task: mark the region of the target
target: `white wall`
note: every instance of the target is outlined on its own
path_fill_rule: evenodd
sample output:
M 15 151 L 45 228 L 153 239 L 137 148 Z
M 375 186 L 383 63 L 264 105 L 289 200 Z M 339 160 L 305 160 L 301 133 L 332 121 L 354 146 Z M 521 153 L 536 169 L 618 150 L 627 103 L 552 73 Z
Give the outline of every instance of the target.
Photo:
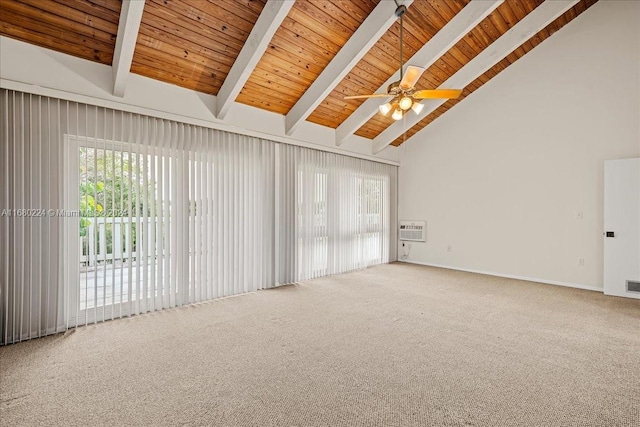
M 409 260 L 419 262 L 603 289 L 603 160 L 640 156 L 640 1 L 602 1 L 592 7 L 418 134 L 401 146 L 399 219 L 427 220 L 427 243 L 412 243 Z
M 285 133 L 284 116 L 235 102 L 225 120 L 217 120 L 214 115 L 215 96 L 193 91 L 134 74 L 129 75 L 124 98 L 120 98 L 112 95 L 113 84 L 112 67 L 64 54 L 9 38 L 0 35 L 0 87 L 123 110 L 256 136 L 283 142 L 296 143 L 306 146 L 376 160 L 388 160 L 395 163 L 398 159 L 397 148 L 391 147 L 375 156 L 371 155 L 371 141 L 355 135 L 346 140 L 338 149 L 335 145 L 335 130 L 305 121 L 290 138 Z

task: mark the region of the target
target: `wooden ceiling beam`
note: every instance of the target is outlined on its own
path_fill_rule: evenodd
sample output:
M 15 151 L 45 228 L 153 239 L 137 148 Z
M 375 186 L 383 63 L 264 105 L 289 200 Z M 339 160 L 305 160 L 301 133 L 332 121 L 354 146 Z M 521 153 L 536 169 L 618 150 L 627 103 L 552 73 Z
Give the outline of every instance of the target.
M 218 119 L 223 119 L 255 68 L 262 56 L 276 31 L 280 26 L 294 4 L 294 0 L 284 0 L 282 1 L 268 1 L 265 5 L 248 38 L 242 49 L 237 57 L 217 95 L 216 102 L 216 115 Z
M 505 0 L 486 1 L 482 0 L 473 0 L 457 14 L 419 50 L 405 63 L 428 68 L 433 64 L 461 39 L 481 22 L 487 16 Z M 336 129 L 336 145 L 340 146 L 346 138 L 353 134 L 377 113 L 380 99 L 368 99 L 341 124 Z M 381 93 L 386 92 L 388 85 L 400 79 L 400 70 L 397 70 L 387 81 L 380 86 L 376 92 Z
M 464 88 L 515 50 L 521 45 L 576 4 L 580 0 L 557 0 L 555 1 L 546 1 L 527 15 L 513 27 L 442 84 L 441 88 Z M 372 147 L 374 155 L 379 153 L 407 130 L 414 126 L 429 114 L 449 100 L 429 100 L 424 102 L 425 106 L 420 114 L 408 114 L 405 119 L 394 123 L 373 139 Z
M 131 67 L 138 34 L 142 18 L 145 1 L 133 0 L 123 0 L 119 22 L 112 67 L 114 87 L 113 92 L 115 96 L 123 97 L 125 92 L 126 84 Z
M 300 99 L 296 103 L 285 117 L 285 126 L 287 135 L 291 135 L 295 130 L 333 90 L 369 50 L 392 25 L 398 19 L 395 15 L 395 2 L 381 1 L 358 28 Z M 404 0 L 403 4 L 408 7 L 414 0 Z

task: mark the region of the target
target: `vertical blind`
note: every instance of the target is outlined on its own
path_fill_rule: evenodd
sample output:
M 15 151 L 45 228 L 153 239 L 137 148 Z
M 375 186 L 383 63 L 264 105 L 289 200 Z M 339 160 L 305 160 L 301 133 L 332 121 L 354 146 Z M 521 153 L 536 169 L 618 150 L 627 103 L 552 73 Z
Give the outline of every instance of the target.
M 163 119 L 13 91 L 1 90 L 2 127 L 0 153 L 0 343 L 5 344 L 58 332 L 80 325 L 232 295 L 325 275 L 343 272 L 395 259 L 395 219 L 397 167 Z
M 396 167 L 346 156 L 289 145 L 281 145 L 279 157 L 286 166 L 280 169 L 279 191 L 287 197 L 282 206 L 287 208 L 285 223 L 296 224 L 287 235 L 281 235 L 291 253 L 295 254 L 293 265 L 288 266 L 289 278 L 304 280 L 325 275 L 340 273 L 390 261 L 391 253 L 396 254 L 395 215 Z

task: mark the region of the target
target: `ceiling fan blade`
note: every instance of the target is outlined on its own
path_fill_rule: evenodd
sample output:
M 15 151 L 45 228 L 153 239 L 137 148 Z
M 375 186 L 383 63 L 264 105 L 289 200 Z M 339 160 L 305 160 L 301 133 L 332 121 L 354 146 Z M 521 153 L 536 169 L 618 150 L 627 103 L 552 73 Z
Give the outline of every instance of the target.
M 403 89 L 408 89 L 415 86 L 421 76 L 426 69 L 420 67 L 414 66 L 408 66 L 406 70 L 400 83 L 400 87 Z
M 457 89 L 437 89 L 435 90 L 420 90 L 413 93 L 413 99 L 454 99 L 459 97 L 462 91 Z
M 385 94 L 372 94 L 370 95 L 359 95 L 349 96 L 345 96 L 344 99 L 355 99 L 372 98 L 376 98 L 389 97 L 393 95 Z

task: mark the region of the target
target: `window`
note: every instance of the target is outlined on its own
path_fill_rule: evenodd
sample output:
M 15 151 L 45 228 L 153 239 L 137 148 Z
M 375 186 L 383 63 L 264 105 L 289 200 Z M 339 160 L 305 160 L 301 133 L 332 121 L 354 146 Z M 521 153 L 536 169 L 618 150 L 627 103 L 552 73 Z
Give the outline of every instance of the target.
M 299 152 L 295 158 L 296 220 L 296 246 L 297 270 L 296 281 L 361 268 L 374 264 L 388 261 L 391 236 L 391 204 L 392 190 L 391 181 L 394 170 L 368 162 L 302 148 L 296 147 L 288 149 Z M 283 192 L 287 191 L 286 184 Z

